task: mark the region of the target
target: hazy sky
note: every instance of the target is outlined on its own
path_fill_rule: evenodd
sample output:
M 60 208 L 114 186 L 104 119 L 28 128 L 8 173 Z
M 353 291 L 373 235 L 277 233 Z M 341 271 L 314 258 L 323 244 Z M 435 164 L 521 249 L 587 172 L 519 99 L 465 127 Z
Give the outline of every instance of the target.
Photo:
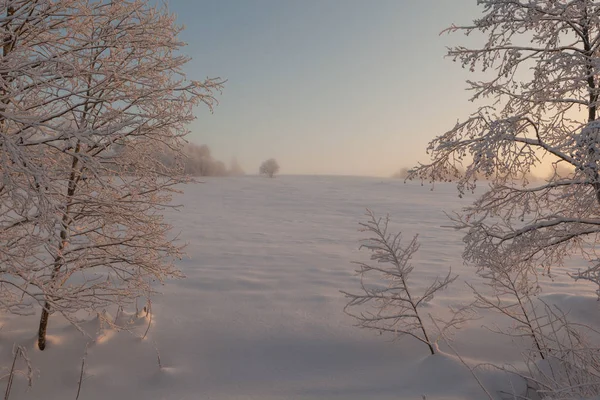
M 181 37 L 189 44 L 185 51 L 194 58 L 187 68 L 189 78 L 221 77 L 228 80 L 213 115 L 200 108 L 197 113 L 198 119 L 191 127 L 191 141 L 208 144 L 216 157 L 226 162 L 235 156 L 247 173 L 257 173 L 260 162 L 271 157 L 278 159 L 283 174 L 335 174 L 388 176 L 403 166 L 411 166 L 418 160 L 426 160 L 425 149 L 430 138 L 447 130 L 475 108 L 468 100 L 464 82 L 468 75 L 459 65 L 444 57 L 447 44 L 468 43 L 461 34 L 438 35 L 452 23 L 468 23 L 480 13 L 475 0 L 169 0 L 169 8 L 186 28 Z

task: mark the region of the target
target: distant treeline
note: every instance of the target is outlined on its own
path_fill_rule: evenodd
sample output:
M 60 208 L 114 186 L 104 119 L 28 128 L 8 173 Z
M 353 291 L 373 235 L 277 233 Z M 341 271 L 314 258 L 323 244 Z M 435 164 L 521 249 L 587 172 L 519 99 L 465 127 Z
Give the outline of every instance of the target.
M 447 176 L 439 176 L 438 179 L 450 182 L 455 181 L 464 176 L 466 172 L 464 169 L 458 168 L 451 173 L 449 170 Z M 392 178 L 403 179 L 407 179 L 409 175 L 409 168 L 404 167 L 392 175 Z M 525 177 L 521 176 L 514 178 L 520 180 L 526 179 L 527 181 L 531 182 L 539 180 L 540 178 L 532 174 L 527 174 Z M 481 180 L 483 181 L 489 179 L 485 175 L 480 173 L 476 173 L 473 177 L 477 180 Z
M 575 171 L 571 168 L 562 164 L 552 164 L 550 171 L 546 173 L 546 176 L 538 176 L 538 175 L 529 173 L 525 177 L 529 182 L 533 182 L 542 180 L 546 180 L 551 178 L 555 175 L 562 178 L 566 178 L 570 176 Z M 409 174 L 409 168 L 404 167 L 392 175 L 392 178 L 402 179 L 406 179 Z M 480 174 L 476 174 L 476 179 L 481 180 L 485 180 L 487 179 L 484 175 Z M 456 180 L 458 176 L 450 176 L 450 174 L 447 178 L 449 181 Z M 465 172 L 463 169 L 457 171 L 459 176 L 463 176 Z M 517 179 L 523 179 L 522 176 Z
M 223 162 L 212 157 L 210 149 L 206 144 L 200 145 L 192 143 L 187 143 L 184 147 L 183 152 L 184 156 L 182 160 L 177 160 L 173 152 L 166 150 L 162 151 L 159 156 L 163 164 L 168 166 L 173 165 L 176 161 L 183 162 L 184 174 L 194 176 L 237 176 L 245 174 L 243 170 L 234 157 L 228 166 Z

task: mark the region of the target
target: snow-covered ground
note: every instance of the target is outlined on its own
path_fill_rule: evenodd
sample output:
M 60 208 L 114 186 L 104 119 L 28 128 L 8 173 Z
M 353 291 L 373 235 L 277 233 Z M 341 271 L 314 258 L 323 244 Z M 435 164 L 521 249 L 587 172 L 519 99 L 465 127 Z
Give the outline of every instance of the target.
M 175 200 L 185 206 L 180 212 L 168 211 L 167 218 L 188 244 L 187 257 L 178 264 L 188 278 L 169 282 L 159 289 L 164 294 L 153 299 L 151 329 L 142 341 L 149 317 L 133 318 L 132 333 L 102 329 L 92 315 L 84 327 L 91 338 L 54 317 L 49 324 L 49 347 L 42 353 L 34 347 L 37 318 L 3 316 L 0 334 L 0 364 L 7 372 L 12 362 L 11 350 L 15 343 L 25 346 L 35 369 L 33 385 L 29 390 L 23 378 L 14 381 L 10 399 L 75 399 L 86 345 L 85 374 L 79 399 L 94 400 L 168 399 L 173 400 L 214 399 L 423 399 L 481 399 L 485 396 L 467 369 L 442 345 L 446 353 L 431 357 L 424 346 L 407 337 L 397 340 L 353 327 L 354 321 L 342 312 L 345 300 L 339 290 L 356 291 L 358 285 L 351 260 L 367 260 L 369 255 L 357 247 L 362 234 L 356 230 L 367 206 L 379 215 L 391 214 L 394 229 L 402 230 L 407 239 L 420 232 L 421 249 L 414 261 L 413 283 L 419 286 L 451 267 L 461 278 L 428 306 L 431 313 L 444 315 L 446 307 L 473 299 L 464 281 L 476 282 L 473 267 L 463 266 L 461 234 L 441 226 L 448 223 L 443 211 L 457 210 L 472 199 L 459 199 L 453 186 L 439 184 L 433 192 L 418 184 L 379 178 L 282 176 L 275 179 L 252 177 L 212 179 L 185 188 L 185 194 Z M 483 314 L 484 320 L 473 321 L 455 335 L 455 345 L 466 361 L 518 362 L 520 350 L 509 339 L 494 335 L 480 326 L 494 316 Z M 545 295 L 559 300 L 584 317 L 598 318 L 594 287 L 573 282 L 559 272 L 545 287 Z M 492 371 L 484 372 L 480 376 L 493 390 L 510 388 L 508 380 Z

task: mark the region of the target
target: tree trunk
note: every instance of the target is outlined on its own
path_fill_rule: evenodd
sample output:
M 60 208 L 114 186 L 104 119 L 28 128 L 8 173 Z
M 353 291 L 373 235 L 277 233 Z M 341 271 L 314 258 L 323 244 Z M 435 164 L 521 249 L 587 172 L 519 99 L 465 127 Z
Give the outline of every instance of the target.
M 76 191 L 78 181 L 81 177 L 81 171 L 83 170 L 78 169 L 78 158 L 74 156 L 71 167 L 71 173 L 69 179 L 69 184 L 67 192 L 67 198 L 66 209 L 62 219 L 62 228 L 60 234 L 60 241 L 58 247 L 58 254 L 54 261 L 54 265 L 50 280 L 53 287 L 64 261 L 61 254 L 67 245 L 68 232 L 71 222 L 69 215 L 70 205 L 69 203 Z M 40 350 L 44 350 L 46 343 L 46 331 L 49 318 L 50 304 L 47 299 L 42 310 L 38 332 L 38 346 Z M 78 154 L 81 149 L 81 144 L 79 141 L 75 148 L 75 153 Z
M 582 33 L 581 37 L 582 37 L 584 47 L 585 55 L 587 61 L 586 70 L 589 95 L 588 112 L 588 124 L 596 120 L 597 114 L 597 103 L 599 96 L 594 75 L 594 53 L 590 39 L 589 32 L 589 27 L 590 23 L 587 17 L 587 7 L 586 10 L 586 18 L 583 22 Z M 600 174 L 598 170 L 596 170 L 591 172 L 593 173 L 593 186 L 598 204 L 600 204 Z M 596 151 L 591 146 L 589 152 L 592 157 L 596 157 Z
M 38 332 L 38 345 L 39 349 L 43 351 L 46 346 L 46 336 L 47 326 L 49 319 L 49 312 L 50 304 L 46 301 L 42 310 Z

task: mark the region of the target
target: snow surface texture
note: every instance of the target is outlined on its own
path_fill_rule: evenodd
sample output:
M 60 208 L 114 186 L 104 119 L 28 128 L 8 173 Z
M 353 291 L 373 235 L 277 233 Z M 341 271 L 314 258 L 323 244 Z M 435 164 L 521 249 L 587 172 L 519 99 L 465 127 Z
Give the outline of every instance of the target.
M 368 260 L 369 254 L 357 248 L 361 234 L 357 229 L 367 207 L 382 216 L 390 213 L 392 230 L 402 230 L 407 240 L 419 232 L 421 248 L 413 262 L 415 269 L 411 278 L 415 285 L 426 285 L 434 276 L 446 274 L 448 266 L 461 277 L 450 289 L 440 293 L 428 307 L 432 313 L 443 316 L 447 306 L 473 300 L 464 280 L 477 284 L 473 267 L 464 266 L 460 257 L 462 250 L 461 233 L 440 226 L 448 223 L 443 211 L 457 210 L 473 199 L 459 199 L 453 186 L 439 184 L 434 191 L 416 184 L 387 179 L 339 177 L 279 177 L 275 179 L 252 177 L 209 179 L 204 183 L 185 187 L 186 194 L 175 200 L 185 205 L 184 210 L 166 215 L 186 242 L 188 257 L 178 264 L 188 279 L 169 282 L 160 289 L 164 294 L 153 299 L 151 329 L 142 341 L 150 316 L 125 314 L 118 317 L 131 321 L 132 333 L 111 331 L 90 315 L 84 327 L 88 337 L 56 317 L 50 320 L 48 349 L 42 353 L 34 347 L 37 318 L 2 316 L 0 335 L 0 365 L 5 375 L 11 367 L 13 344 L 25 346 L 35 370 L 32 389 L 21 376 L 14 381 L 10 399 L 75 399 L 84 354 L 88 346 L 80 400 L 170 399 L 175 400 L 210 399 L 423 399 L 481 399 L 486 397 L 467 369 L 441 343 L 443 354 L 428 356 L 426 347 L 411 338 L 398 339 L 353 327 L 354 321 L 342 312 L 346 301 L 339 290 L 358 291 L 358 282 L 351 260 Z M 456 335 L 454 345 L 467 362 L 520 362 L 519 348 L 510 339 L 491 333 L 481 325 L 505 322 L 485 313 L 482 320 L 473 321 Z M 565 277 L 565 268 L 544 286 L 544 298 L 557 302 L 578 317 L 600 326 L 594 287 Z M 492 370 L 482 370 L 480 377 L 492 392 L 511 389 L 508 377 Z

